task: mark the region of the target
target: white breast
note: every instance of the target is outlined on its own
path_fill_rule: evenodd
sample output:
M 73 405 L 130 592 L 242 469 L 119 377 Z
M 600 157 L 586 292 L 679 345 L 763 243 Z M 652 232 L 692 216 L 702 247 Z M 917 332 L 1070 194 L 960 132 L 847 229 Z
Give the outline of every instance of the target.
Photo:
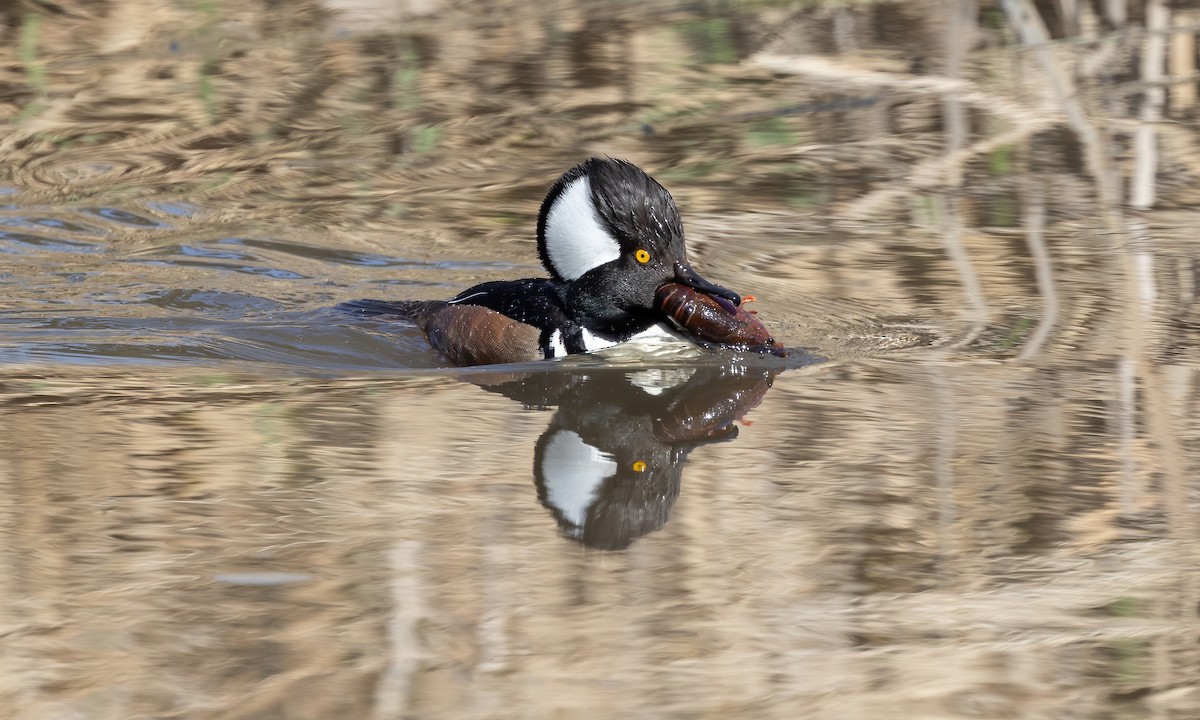
M 612 342 L 586 334 L 588 352 L 597 352 L 605 358 L 624 360 L 633 360 L 651 358 L 700 357 L 705 351 L 700 347 L 664 324 L 657 324 L 621 343 Z
M 585 329 L 581 330 L 583 342 L 587 353 L 597 353 L 604 358 L 622 361 L 635 361 L 640 359 L 701 357 L 705 351 L 684 336 L 679 334 L 665 324 L 658 324 L 619 343 L 599 336 Z M 565 357 L 568 353 L 560 330 L 555 330 L 548 339 L 552 358 Z

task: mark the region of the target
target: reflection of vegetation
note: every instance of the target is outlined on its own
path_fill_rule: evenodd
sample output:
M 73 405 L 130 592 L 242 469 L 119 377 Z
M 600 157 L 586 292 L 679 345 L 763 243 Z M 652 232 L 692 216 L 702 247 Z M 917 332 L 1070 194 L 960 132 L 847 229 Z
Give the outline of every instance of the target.
M 672 105 L 656 107 L 638 116 L 638 123 L 653 127 L 664 125 L 678 125 L 711 121 L 712 117 L 724 106 L 720 101 L 712 100 L 697 104 L 692 104 L 680 107 L 676 99 Z M 682 89 L 675 87 L 655 88 L 655 95 L 676 96 Z
M 704 64 L 730 64 L 737 61 L 737 56 L 732 39 L 732 28 L 729 20 L 724 18 L 713 18 L 681 24 L 678 29 L 680 33 L 692 48 L 698 61 Z
M 1005 184 L 1001 184 L 996 191 L 988 195 L 984 200 L 985 214 L 984 221 L 989 225 L 995 227 L 1016 227 L 1019 223 L 1019 205 L 1012 193 Z M 988 175 L 999 178 L 1010 178 L 1016 173 L 1015 161 L 1016 147 L 1012 144 L 1002 144 L 986 155 L 986 164 Z
M 260 404 L 255 408 L 254 419 L 254 427 L 263 445 L 274 446 L 282 444 L 289 436 L 289 426 L 290 414 L 287 407 L 277 402 L 265 402 Z
M 39 15 L 30 13 L 24 16 L 20 37 L 19 57 L 24 68 L 28 83 L 40 98 L 30 103 L 23 108 L 18 117 L 19 120 L 35 115 L 45 107 L 44 99 L 47 93 L 47 81 L 45 64 L 38 59 L 38 44 L 41 19 Z
M 61 150 L 67 150 L 79 146 L 88 146 L 97 144 L 112 139 L 113 133 L 88 133 L 77 135 L 50 133 L 37 133 L 38 138 L 54 145 Z
M 811 183 L 804 188 L 796 190 L 786 201 L 789 206 L 803 210 L 815 210 L 828 202 L 833 194 L 828 184 Z
M 1004 338 L 1002 338 L 998 344 L 1001 349 L 1007 350 L 1012 348 L 1023 341 L 1028 334 L 1029 330 L 1035 325 L 1035 321 L 1027 317 L 1018 317 L 1013 322 Z
M 39 61 L 37 49 L 41 23 L 41 16 L 32 13 L 25 16 L 21 31 L 20 46 L 20 58 L 25 68 L 26 75 L 29 83 L 38 93 L 44 95 L 46 91 L 46 73 L 44 64 Z
M 217 61 L 209 59 L 204 61 L 200 64 L 197 88 L 198 95 L 211 122 L 215 124 L 218 120 L 217 116 L 215 83 L 213 78 L 217 68 Z
M 790 145 L 795 143 L 795 136 L 786 120 L 780 117 L 770 117 L 750 122 L 744 134 L 750 143 L 757 146 L 780 145 Z
M 1124 597 L 1113 601 L 1106 606 L 1110 613 L 1115 616 L 1122 617 L 1131 617 L 1135 616 L 1138 603 L 1135 598 L 1128 597 Z
M 980 27 L 995 31 L 1001 30 L 1006 27 L 1006 23 L 1003 10 L 1000 7 L 988 6 L 980 9 L 978 16 L 978 20 Z
M 914 219 L 917 224 L 928 226 L 937 225 L 942 223 L 943 219 L 938 210 L 938 207 L 934 197 L 927 194 L 921 194 L 918 198 L 918 203 L 914 210 Z
M 239 381 L 233 376 L 226 373 L 211 373 L 207 374 L 200 374 L 190 377 L 191 381 L 202 387 L 218 387 L 233 384 Z
M 825 204 L 831 199 L 836 182 L 832 174 L 821 169 L 798 165 L 762 176 L 749 184 L 750 192 L 756 197 L 778 199 L 790 207 L 805 210 L 812 210 Z
M 438 144 L 440 136 L 440 132 L 437 127 L 418 125 L 410 130 L 411 146 L 412 152 L 419 154 L 429 152 L 436 148 Z
M 844 6 L 859 2 L 865 4 L 876 0 L 802 0 L 798 2 L 794 0 L 706 0 L 701 3 L 705 12 L 710 13 L 728 13 L 732 11 L 746 11 L 761 8 L 784 8 L 793 9 L 799 5 L 807 5 L 816 7 L 829 6 Z
M 412 109 L 420 106 L 420 96 L 418 82 L 420 74 L 418 67 L 419 60 L 415 52 L 410 48 L 404 52 L 398 68 L 392 74 L 392 92 L 394 106 L 401 109 Z
M 201 33 L 205 40 L 205 56 L 198 69 L 197 93 L 211 123 L 216 124 L 219 120 L 216 99 L 216 88 L 214 78 L 219 68 L 218 50 L 219 39 L 216 35 L 219 18 L 216 0 L 202 0 L 200 5 L 205 14 L 205 21 L 201 29 Z
M 1149 646 L 1146 642 L 1135 639 L 1124 639 L 1115 641 L 1111 647 L 1111 651 L 1114 663 L 1115 679 L 1119 686 L 1128 687 L 1140 687 L 1145 678 L 1142 663 L 1146 657 Z M 1115 617 L 1128 618 L 1136 617 L 1139 603 L 1136 598 L 1125 597 L 1114 600 L 1105 607 Z
M 715 174 L 729 163 L 722 161 L 711 160 L 702 161 L 666 168 L 656 173 L 656 177 L 661 178 L 668 182 L 681 182 L 700 180 Z
M 421 70 L 419 54 L 413 46 L 411 38 L 401 37 L 398 41 L 402 46 L 395 67 L 390 76 L 387 104 L 398 111 L 410 111 L 403 114 L 401 122 L 408 124 L 421 115 L 411 112 L 419 109 L 423 103 L 420 87 Z M 419 123 L 409 125 L 406 135 L 407 141 L 404 146 L 404 152 L 418 155 L 428 153 L 436 149 L 441 141 L 441 130 L 436 126 L 427 122 Z M 365 120 L 361 124 L 362 132 L 367 133 L 369 125 Z
M 1014 149 L 1012 144 L 1005 144 L 998 147 L 988 155 L 988 166 L 989 172 L 993 175 L 1002 176 L 1010 174 L 1013 170 L 1013 155 Z
M 987 211 L 985 221 L 989 225 L 995 227 L 1015 227 L 1019 224 L 1018 209 L 1016 201 L 1012 195 L 1006 193 L 994 195 L 988 198 L 986 204 Z
M 528 218 L 523 214 L 507 212 L 499 212 L 489 215 L 489 219 L 493 220 L 499 225 L 505 227 L 522 227 L 528 222 Z

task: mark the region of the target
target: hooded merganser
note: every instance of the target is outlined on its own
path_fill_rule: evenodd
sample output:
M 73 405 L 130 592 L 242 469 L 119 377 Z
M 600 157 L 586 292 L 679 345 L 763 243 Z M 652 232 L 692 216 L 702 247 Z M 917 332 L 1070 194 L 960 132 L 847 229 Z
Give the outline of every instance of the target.
M 620 159 L 592 158 L 567 171 L 550 189 L 541 206 L 537 224 L 538 255 L 551 277 L 487 282 L 469 288 L 448 301 L 399 301 L 360 300 L 341 304 L 339 308 L 364 315 L 397 315 L 413 321 L 425 332 L 432 346 L 456 365 L 515 363 L 595 351 L 634 340 L 690 339 L 674 330 L 655 295 L 666 283 L 678 283 L 735 308 L 742 301 L 737 293 L 704 280 L 687 262 L 682 218 L 669 192 L 637 166 Z

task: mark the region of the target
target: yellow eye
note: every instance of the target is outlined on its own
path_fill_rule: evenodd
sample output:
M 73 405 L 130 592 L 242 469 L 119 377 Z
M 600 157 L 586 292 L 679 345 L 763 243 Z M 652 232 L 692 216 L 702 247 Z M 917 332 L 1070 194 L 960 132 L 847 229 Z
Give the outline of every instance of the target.
M 635 259 L 641 264 L 645 264 L 649 262 L 651 258 L 649 252 L 644 249 L 638 249 L 635 253 Z
M 642 473 L 646 471 L 647 467 L 646 463 L 642 461 L 637 461 L 633 463 L 632 468 L 634 472 Z M 643 252 L 642 250 L 638 252 Z

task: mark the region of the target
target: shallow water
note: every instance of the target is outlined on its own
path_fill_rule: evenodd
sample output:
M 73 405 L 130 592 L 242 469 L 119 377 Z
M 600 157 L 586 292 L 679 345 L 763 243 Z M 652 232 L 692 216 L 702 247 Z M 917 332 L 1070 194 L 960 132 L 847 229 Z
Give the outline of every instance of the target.
M 936 2 L 787 5 L 772 3 L 339 3 L 66 3 L 5 11 L 8 41 L 0 50 L 0 312 L 0 523 L 0 716 L 18 718 L 642 717 L 883 718 L 1194 718 L 1200 715 L 1196 349 L 1196 210 L 1195 10 L 1102 19 L 1081 2 L 1076 16 L 1044 15 L 1049 44 L 993 7 L 957 16 Z M 717 352 L 669 362 L 588 357 L 506 368 L 448 369 L 411 327 L 345 317 L 331 308 L 346 299 L 448 297 L 478 281 L 540 275 L 532 233 L 539 200 L 559 173 L 592 153 L 629 157 L 665 183 L 682 207 L 692 262 L 709 279 L 758 297 L 759 317 L 796 353 L 789 361 Z M 1138 64 L 1160 52 L 1171 82 Z M 1178 31 L 1141 34 L 1142 22 Z

